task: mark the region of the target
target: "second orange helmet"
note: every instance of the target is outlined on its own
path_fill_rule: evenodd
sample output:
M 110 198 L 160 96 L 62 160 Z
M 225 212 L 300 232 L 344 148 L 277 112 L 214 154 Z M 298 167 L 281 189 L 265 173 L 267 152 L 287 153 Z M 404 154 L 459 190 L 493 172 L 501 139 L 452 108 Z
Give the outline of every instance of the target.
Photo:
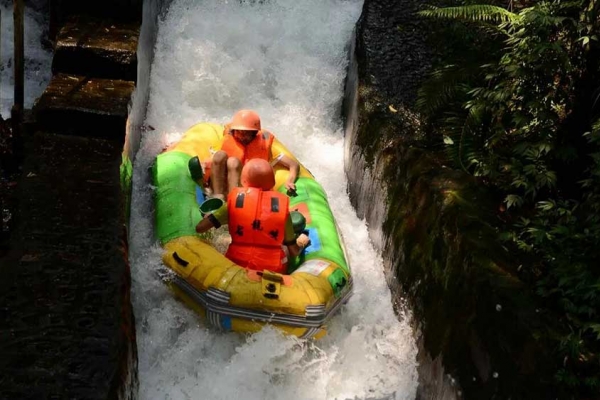
M 250 187 L 259 188 L 263 190 L 270 190 L 275 184 L 275 178 L 273 169 L 270 164 L 270 163 L 265 160 L 256 158 L 248 161 L 244 166 L 241 173 L 241 183 L 243 187 Z

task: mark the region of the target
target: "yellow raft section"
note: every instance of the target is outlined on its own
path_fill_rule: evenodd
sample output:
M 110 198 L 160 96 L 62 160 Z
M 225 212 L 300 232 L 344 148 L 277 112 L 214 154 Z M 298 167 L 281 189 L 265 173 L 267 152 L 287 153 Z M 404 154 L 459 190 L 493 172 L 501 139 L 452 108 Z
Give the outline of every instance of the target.
M 311 306 L 329 311 L 337 300 L 328 278 L 339 266 L 326 259 L 309 261 L 311 268 L 299 268 L 290 275 L 282 275 L 266 271 L 262 274 L 255 271 L 250 271 L 235 264 L 199 236 L 184 236 L 172 240 L 164 244 L 163 262 L 179 276 L 201 293 L 207 293 L 211 290 L 229 296 L 225 309 L 232 308 L 246 310 L 252 310 L 304 317 Z M 220 149 L 223 136 L 223 125 L 202 123 L 194 126 L 187 131 L 179 142 L 170 147 L 167 151 L 177 151 L 196 156 L 204 163 L 211 159 L 214 152 Z M 226 311 L 219 315 L 207 315 L 207 310 L 187 293 L 175 285 L 171 285 L 173 289 L 186 304 L 215 323 L 214 318 L 221 319 L 216 324 L 229 330 L 241 332 L 255 332 L 260 330 L 264 324 L 270 322 L 268 318 L 240 317 L 232 316 Z M 325 326 L 313 327 L 292 326 L 285 323 L 271 323 L 285 332 L 300 337 L 312 337 L 319 338 L 326 334 Z M 288 170 L 276 165 L 276 188 L 281 187 L 287 178 Z M 297 159 L 275 138 L 272 149 L 275 156 L 282 152 L 293 159 Z M 301 165 L 299 177 L 315 179 L 308 170 Z M 188 264 L 184 267 L 177 258 L 185 260 Z

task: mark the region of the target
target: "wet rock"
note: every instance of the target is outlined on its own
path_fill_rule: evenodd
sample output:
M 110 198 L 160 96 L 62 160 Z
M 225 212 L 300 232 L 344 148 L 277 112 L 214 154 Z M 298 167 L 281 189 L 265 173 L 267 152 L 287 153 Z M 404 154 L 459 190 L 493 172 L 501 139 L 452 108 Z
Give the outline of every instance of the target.
M 371 86 L 378 92 L 385 96 L 390 104 L 409 104 L 414 101 L 418 87 L 431 67 L 431 53 L 426 45 L 427 22 L 415 15 L 416 11 L 422 8 L 422 2 L 413 0 L 366 0 L 363 8 L 363 12 L 357 24 L 356 54 L 363 68 L 360 69 L 360 81 Z
M 135 85 L 133 81 L 94 78 L 64 74 L 56 74 L 45 91 L 34 106 L 34 110 L 38 124 L 51 131 L 86 136 L 95 136 L 123 141 L 128 113 L 128 107 Z
M 24 130 L 25 158 L 13 197 L 18 199 L 13 215 L 8 245 L 0 255 L 0 399 L 133 399 L 137 392 L 137 354 L 133 316 L 130 298 L 130 274 L 127 256 L 125 206 L 128 193 L 123 191 L 120 172 L 129 104 L 135 85 L 137 65 L 136 49 L 139 24 L 122 22 L 126 20 L 140 21 L 142 1 L 112 0 L 105 2 L 60 1 L 51 2 L 50 40 L 68 15 L 81 14 L 70 19 L 61 31 L 54 64 L 56 74 L 34 107 L 35 120 Z M 91 19 L 90 15 L 97 18 L 114 16 L 113 22 Z
M 419 399 L 482 399 L 499 398 L 548 399 L 554 394 L 552 384 L 553 364 L 545 344 L 552 318 L 535 311 L 541 307 L 519 279 L 513 260 L 500 245 L 496 236 L 494 199 L 472 177 L 446 166 L 443 148 L 426 136 L 414 107 L 417 91 L 431 67 L 433 56 L 426 44 L 430 22 L 421 19 L 414 13 L 423 5 L 417 0 L 366 0 L 356 33 L 355 50 L 356 64 L 351 66 L 346 95 L 346 143 L 345 162 L 350 198 L 360 217 L 365 217 L 370 227 L 383 227 L 372 231 L 375 244 L 382 252 L 387 275 L 395 297 L 407 299 L 420 334 Z
M 73 16 L 65 24 L 58 33 L 52 67 L 53 73 L 61 73 L 99 78 L 130 80 L 135 82 L 137 73 L 137 51 L 139 32 L 139 22 L 120 22 L 110 19 L 97 19 L 80 16 Z
M 0 398 L 38 399 L 43 398 L 74 398 L 97 399 L 129 398 L 136 381 L 136 352 L 134 323 L 129 295 L 130 275 L 125 245 L 123 198 L 119 183 L 119 169 L 121 146 L 113 141 L 37 133 L 27 142 L 24 172 L 18 186 L 20 202 L 17 217 L 19 223 L 11 238 L 10 253 L 0 261 L 0 375 L 4 378 L 0 387 Z

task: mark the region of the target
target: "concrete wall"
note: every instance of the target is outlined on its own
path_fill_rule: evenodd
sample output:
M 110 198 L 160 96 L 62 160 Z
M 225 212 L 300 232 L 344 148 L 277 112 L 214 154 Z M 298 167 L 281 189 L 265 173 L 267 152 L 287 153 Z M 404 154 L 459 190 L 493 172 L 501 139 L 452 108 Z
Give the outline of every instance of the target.
M 432 57 L 427 47 L 428 22 L 420 20 L 416 12 L 422 4 L 417 0 L 366 0 L 357 27 L 354 50 L 355 62 L 351 65 L 346 92 L 346 141 L 345 164 L 351 201 L 360 216 L 366 219 L 375 245 L 382 251 L 388 282 L 397 300 L 406 299 L 413 314 L 419 345 L 419 399 L 489 398 L 546 399 L 552 395 L 552 365 L 540 329 L 548 324 L 535 299 L 527 290 L 516 274 L 517 264 L 500 244 L 496 236 L 494 206 L 485 190 L 472 177 L 445 165 L 443 148 L 426 135 L 414 106 L 417 90 L 429 71 Z

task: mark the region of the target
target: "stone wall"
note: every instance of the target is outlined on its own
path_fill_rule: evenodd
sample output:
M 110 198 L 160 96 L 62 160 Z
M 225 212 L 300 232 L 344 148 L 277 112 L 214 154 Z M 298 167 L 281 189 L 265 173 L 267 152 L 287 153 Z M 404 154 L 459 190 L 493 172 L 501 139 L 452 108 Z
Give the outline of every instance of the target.
M 171 0 L 146 0 L 143 5 L 143 20 L 140 31 L 137 53 L 137 79 L 135 91 L 132 98 L 130 111 L 127 122 L 125 138 L 120 169 L 121 185 L 126 196 L 124 204 L 127 222 L 129 221 L 131 193 L 131 184 L 133 176 L 133 161 L 140 145 L 141 138 L 146 128 L 144 124 L 146 116 L 146 109 L 149 97 L 149 90 L 151 67 L 154 55 L 154 48 L 158 31 L 158 18 L 168 10 Z
M 542 330 L 552 324 L 516 275 L 518 264 L 500 245 L 496 237 L 494 205 L 487 193 L 471 177 L 447 167 L 442 148 L 424 134 L 419 117 L 414 111 L 416 91 L 429 70 L 433 55 L 428 52 L 426 43 L 428 27 L 415 13 L 421 2 L 414 0 L 366 0 L 362 15 L 357 25 L 354 55 L 357 63 L 351 67 L 346 96 L 346 163 L 351 199 L 359 214 L 368 221 L 374 241 L 383 254 L 388 280 L 397 298 L 404 297 L 413 313 L 420 346 L 419 399 L 485 398 L 546 399 L 552 392 L 550 355 L 545 352 Z
M 128 67 L 126 76 L 97 76 L 102 72 L 83 66 L 95 64 L 84 58 L 104 54 L 102 61 L 136 63 L 135 57 L 121 58 L 123 47 L 135 54 L 136 46 L 131 49 L 125 45 L 138 36 L 142 1 L 115 1 L 109 2 L 51 2 L 58 16 L 74 17 L 55 19 L 55 58 L 84 59 L 77 71 L 65 71 L 62 66 L 71 65 L 69 61 L 54 63 L 54 77 L 34 108 L 35 121 L 29 121 L 24 132 L 25 151 L 21 177 L 17 186 L 18 207 L 7 253 L 0 258 L 0 395 L 4 399 L 131 399 L 137 396 L 137 352 L 134 317 L 130 299 L 130 274 L 127 250 L 126 218 L 128 187 L 123 160 L 137 148 L 139 136 L 126 134 L 128 106 L 136 82 Z M 149 71 L 160 4 L 167 2 L 148 1 L 143 5 L 146 14 L 140 46 L 142 52 L 138 66 L 137 94 L 147 92 Z M 143 120 L 143 113 L 138 113 L 137 121 Z M 143 103 L 138 110 L 146 110 Z

